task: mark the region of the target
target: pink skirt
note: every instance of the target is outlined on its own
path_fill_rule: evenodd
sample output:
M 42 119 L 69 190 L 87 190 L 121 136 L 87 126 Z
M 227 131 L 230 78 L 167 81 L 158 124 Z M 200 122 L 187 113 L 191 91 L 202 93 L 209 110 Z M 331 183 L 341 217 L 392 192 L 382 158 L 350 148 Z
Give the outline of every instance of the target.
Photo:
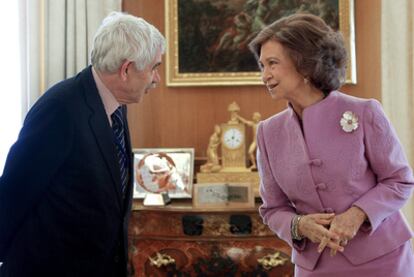
M 411 241 L 407 241 L 406 243 L 389 253 L 379 257 L 369 262 L 359 265 L 353 265 L 340 253 L 331 258 L 329 249 L 325 250 L 320 257 L 314 270 L 312 271 L 307 270 L 297 265 L 295 267 L 295 277 L 351 277 L 376 277 L 380 276 L 399 277 L 407 277 L 414 276 L 414 258 Z

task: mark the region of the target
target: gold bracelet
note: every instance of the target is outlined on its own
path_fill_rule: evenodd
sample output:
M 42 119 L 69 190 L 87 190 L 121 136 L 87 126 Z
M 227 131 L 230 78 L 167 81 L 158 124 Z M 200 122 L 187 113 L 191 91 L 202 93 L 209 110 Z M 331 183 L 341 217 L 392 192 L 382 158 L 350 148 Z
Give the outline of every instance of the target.
M 295 240 L 302 240 L 303 238 L 300 234 L 299 236 L 299 231 L 298 229 L 299 223 L 303 216 L 304 215 L 295 215 L 293 219 L 292 220 L 291 227 L 291 231 L 292 239 Z

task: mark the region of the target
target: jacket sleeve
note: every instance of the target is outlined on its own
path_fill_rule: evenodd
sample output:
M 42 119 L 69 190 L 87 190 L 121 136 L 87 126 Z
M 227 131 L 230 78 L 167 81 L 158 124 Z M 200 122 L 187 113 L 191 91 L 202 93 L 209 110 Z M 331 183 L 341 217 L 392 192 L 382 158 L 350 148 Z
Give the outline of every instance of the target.
M 395 131 L 386 117 L 379 102 L 375 100 L 370 100 L 365 110 L 363 120 L 365 151 L 366 156 L 372 169 L 376 176 L 377 184 L 367 192 L 353 204 L 362 209 L 367 214 L 371 227 L 371 233 L 375 231 L 381 223 L 386 218 L 399 210 L 406 202 L 410 197 L 414 182 L 412 172 L 404 153 Z
M 37 104 L 31 109 L 26 118 L 22 129 L 16 142 L 11 148 L 7 158 L 3 173 L 0 179 L 0 261 L 3 260 L 13 239 L 13 235 L 18 231 L 28 213 L 32 210 L 41 199 L 51 182 L 54 175 L 62 165 L 71 148 L 71 139 L 73 132 L 73 125 L 69 118 L 69 114 L 65 108 L 59 101 L 50 98 L 45 101 L 39 100 Z
M 295 247 L 298 251 L 304 248 L 303 243 L 297 244 L 292 242 L 291 229 L 291 222 L 296 213 L 294 208 L 285 193 L 282 191 L 274 177 L 271 170 L 268 153 L 267 154 L 266 144 L 263 132 L 263 123 L 260 123 L 258 127 L 257 139 L 258 143 L 257 155 L 258 169 L 260 176 L 260 195 L 263 203 L 259 209 L 259 212 L 265 224 L 282 239 L 287 242 L 290 246 Z

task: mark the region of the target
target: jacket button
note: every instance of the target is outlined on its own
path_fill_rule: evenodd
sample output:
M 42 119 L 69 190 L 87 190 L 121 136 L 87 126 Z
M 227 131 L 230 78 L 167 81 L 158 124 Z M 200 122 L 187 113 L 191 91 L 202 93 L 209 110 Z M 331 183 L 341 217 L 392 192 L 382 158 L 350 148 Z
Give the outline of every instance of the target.
M 114 261 L 115 263 L 119 263 L 119 255 L 115 255 L 114 257 Z
M 325 183 L 320 183 L 316 185 L 316 188 L 319 190 L 326 190 L 327 186 Z
M 318 159 L 313 159 L 309 161 L 310 165 L 316 166 L 318 167 L 322 165 L 322 160 Z
M 334 213 L 334 209 L 330 208 L 326 208 L 324 209 L 325 213 Z

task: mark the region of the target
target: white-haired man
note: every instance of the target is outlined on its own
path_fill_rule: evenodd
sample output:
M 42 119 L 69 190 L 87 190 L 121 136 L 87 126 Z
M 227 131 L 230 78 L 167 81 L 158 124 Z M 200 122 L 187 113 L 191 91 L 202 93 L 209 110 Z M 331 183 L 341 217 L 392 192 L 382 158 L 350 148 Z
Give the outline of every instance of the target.
M 4 262 L 0 269 L 0 277 L 43 276 L 127 276 L 127 229 L 132 196 L 132 169 L 131 148 L 126 113 L 126 104 L 140 102 L 143 96 L 161 80 L 157 70 L 165 47 L 165 39 L 156 28 L 141 18 L 115 12 L 106 17 L 95 35 L 91 59 L 91 65 L 74 77 L 63 81 L 50 88 L 37 102 L 28 113 L 18 139 L 10 150 L 0 183 L 0 261 Z

